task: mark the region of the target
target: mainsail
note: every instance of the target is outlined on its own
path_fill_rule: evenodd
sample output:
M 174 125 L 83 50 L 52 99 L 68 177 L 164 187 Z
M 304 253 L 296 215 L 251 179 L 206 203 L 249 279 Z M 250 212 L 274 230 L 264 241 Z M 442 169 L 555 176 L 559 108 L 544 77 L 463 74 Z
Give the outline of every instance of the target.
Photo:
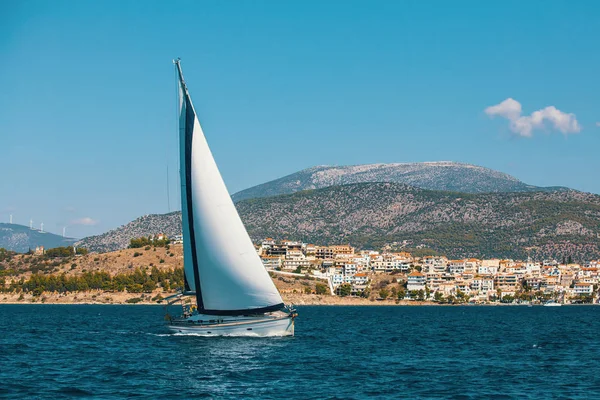
M 199 313 L 219 315 L 228 315 L 257 313 L 278 310 L 284 307 L 282 299 L 261 261 L 238 214 L 220 174 L 199 122 L 184 80 L 179 60 L 175 60 L 179 83 L 179 97 L 180 163 L 183 237 L 184 241 L 184 268 L 186 285 L 191 291 L 195 291 Z

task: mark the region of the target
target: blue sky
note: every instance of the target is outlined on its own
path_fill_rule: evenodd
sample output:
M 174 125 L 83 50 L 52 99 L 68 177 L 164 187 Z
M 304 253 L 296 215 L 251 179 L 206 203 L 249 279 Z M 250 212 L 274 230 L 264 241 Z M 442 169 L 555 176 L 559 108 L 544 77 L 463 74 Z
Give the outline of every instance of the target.
M 200 119 L 230 193 L 312 166 L 447 160 L 477 164 L 509 173 L 528 183 L 541 186 L 560 185 L 600 194 L 600 78 L 600 3 L 592 1 L 453 1 L 226 1 L 4 1 L 0 3 L 0 152 L 0 220 L 27 224 L 44 222 L 45 229 L 78 237 L 104 232 L 143 214 L 167 212 L 167 165 L 169 169 L 171 209 L 178 209 L 175 69 L 170 60 L 179 56 Z

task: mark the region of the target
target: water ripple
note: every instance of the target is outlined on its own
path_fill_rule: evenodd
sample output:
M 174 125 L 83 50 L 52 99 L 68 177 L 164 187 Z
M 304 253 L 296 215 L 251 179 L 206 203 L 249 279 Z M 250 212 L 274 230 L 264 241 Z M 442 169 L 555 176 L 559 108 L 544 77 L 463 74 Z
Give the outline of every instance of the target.
M 327 399 L 400 398 L 455 399 L 600 398 L 599 367 L 600 345 L 597 336 L 600 326 L 600 307 L 523 308 L 519 307 L 300 307 L 296 337 L 259 338 L 255 337 L 202 337 L 169 333 L 162 324 L 162 310 L 156 307 L 128 306 L 0 305 L 0 336 L 0 397 L 49 399 L 86 397 L 113 398 L 133 397 L 148 398 L 186 398 Z

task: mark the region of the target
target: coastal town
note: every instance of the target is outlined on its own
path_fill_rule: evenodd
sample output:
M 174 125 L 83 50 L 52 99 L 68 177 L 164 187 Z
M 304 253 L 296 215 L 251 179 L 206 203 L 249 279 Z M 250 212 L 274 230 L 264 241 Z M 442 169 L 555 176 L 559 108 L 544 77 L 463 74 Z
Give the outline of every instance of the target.
M 561 260 L 464 259 L 449 259 L 428 249 L 398 251 L 397 243 L 388 245 L 379 250 L 358 249 L 349 244 L 342 244 L 322 246 L 298 241 L 267 238 L 254 245 L 257 253 L 285 300 L 300 304 L 549 304 L 599 304 L 600 260 L 591 260 L 583 263 L 573 262 L 569 256 Z M 89 252 L 83 247 L 63 247 L 47 249 L 39 245 L 24 255 L 0 249 L 0 293 L 4 302 L 38 301 L 59 302 L 87 302 L 124 303 L 154 303 L 173 293 L 183 285 L 183 239 L 181 235 L 169 236 L 161 233 L 132 239 L 127 249 L 101 253 Z
M 492 302 L 513 303 L 598 303 L 598 292 L 600 260 L 589 261 L 582 264 L 564 260 L 547 260 L 467 259 L 449 259 L 441 255 L 417 257 L 406 251 L 394 252 L 387 250 L 358 250 L 348 244 L 323 246 L 287 240 L 279 241 L 267 237 L 256 249 L 267 270 L 290 275 L 306 275 L 323 280 L 331 294 L 350 295 L 375 298 L 380 300 L 395 297 L 399 300 L 427 300 L 442 303 L 488 303 Z

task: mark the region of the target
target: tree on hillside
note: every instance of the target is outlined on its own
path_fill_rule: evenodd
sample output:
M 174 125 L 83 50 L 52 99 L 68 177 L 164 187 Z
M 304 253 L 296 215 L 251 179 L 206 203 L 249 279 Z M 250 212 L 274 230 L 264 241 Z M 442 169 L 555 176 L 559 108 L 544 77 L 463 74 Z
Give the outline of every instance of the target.
M 63 258 L 70 257 L 74 255 L 73 247 L 68 246 L 68 247 L 64 246 L 66 247 L 58 247 L 49 249 L 45 251 L 45 257 L 48 258 Z
M 328 293 L 328 290 L 327 285 L 326 285 L 322 283 L 316 283 L 315 287 L 315 291 L 317 295 L 324 295 Z
M 401 286 L 398 290 L 397 295 L 397 299 L 399 300 L 403 300 L 406 296 L 406 292 L 404 288 L 402 287 Z
M 128 248 L 139 248 L 148 246 L 161 247 L 165 247 L 168 251 L 170 239 L 154 240 L 150 237 L 142 237 L 130 239 L 130 243 Z
M 337 288 L 337 292 L 341 297 L 345 297 L 350 295 L 352 291 L 352 289 L 351 285 L 346 283 L 341 285 Z

